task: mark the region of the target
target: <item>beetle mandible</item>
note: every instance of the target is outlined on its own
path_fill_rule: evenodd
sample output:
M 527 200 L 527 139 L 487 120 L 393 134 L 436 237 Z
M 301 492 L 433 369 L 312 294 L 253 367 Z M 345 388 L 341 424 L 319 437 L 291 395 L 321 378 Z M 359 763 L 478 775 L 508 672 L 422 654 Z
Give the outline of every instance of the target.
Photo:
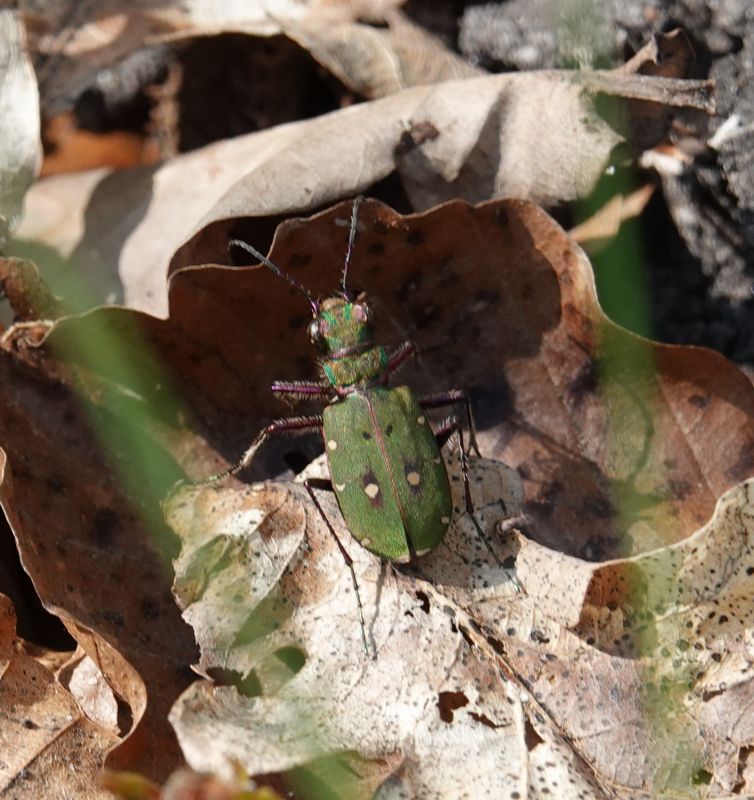
M 519 592 L 517 579 L 502 563 L 474 515 L 468 479 L 468 456 L 460 417 L 453 415 L 433 431 L 425 413 L 430 409 L 455 406 L 464 408 L 470 447 L 479 455 L 470 403 L 465 391 L 453 390 L 418 399 L 407 386 L 389 387 L 389 376 L 417 351 L 412 341 L 406 341 L 391 353 L 374 341 L 372 309 L 364 297 L 353 298 L 347 287 L 347 276 L 356 237 L 358 210 L 362 197 L 354 200 L 340 292 L 320 302 L 300 283 L 247 243 L 233 238 L 228 245 L 242 248 L 306 297 L 313 315 L 307 334 L 318 351 L 322 381 L 275 381 L 270 388 L 278 396 L 290 399 L 316 399 L 328 403 L 321 415 L 289 417 L 274 420 L 261 430 L 236 465 L 201 482 L 206 484 L 236 473 L 248 466 L 261 445 L 271 434 L 321 430 L 331 479 L 306 479 L 304 485 L 334 539 L 351 573 L 357 602 L 364 648 L 368 652 L 362 604 L 351 558 L 316 497 L 315 490 L 334 491 L 347 528 L 363 547 L 382 558 L 395 562 L 412 562 L 438 545 L 449 527 L 453 510 L 449 480 L 441 449 L 455 433 L 459 438 L 459 455 L 464 487 L 466 509 L 482 542 Z

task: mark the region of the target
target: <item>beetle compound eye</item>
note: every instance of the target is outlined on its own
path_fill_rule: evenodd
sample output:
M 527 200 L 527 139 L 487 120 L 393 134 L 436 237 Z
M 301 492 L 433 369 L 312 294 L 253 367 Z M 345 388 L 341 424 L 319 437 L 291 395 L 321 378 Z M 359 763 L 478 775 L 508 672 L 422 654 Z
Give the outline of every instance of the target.
M 320 344 L 322 337 L 319 325 L 319 319 L 313 319 L 310 323 L 308 329 L 308 335 L 311 341 L 315 344 Z
M 357 307 L 360 309 L 362 321 L 367 322 L 371 322 L 373 318 L 373 310 L 369 304 L 365 303 L 360 303 Z

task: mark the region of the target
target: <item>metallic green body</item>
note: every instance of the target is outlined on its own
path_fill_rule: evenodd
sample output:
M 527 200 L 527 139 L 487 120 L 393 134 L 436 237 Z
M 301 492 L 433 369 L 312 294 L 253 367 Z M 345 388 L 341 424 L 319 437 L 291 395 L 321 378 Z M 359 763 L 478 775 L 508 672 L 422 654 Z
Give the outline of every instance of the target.
M 362 546 L 381 557 L 394 561 L 407 561 L 432 549 L 443 539 L 452 515 L 452 502 L 447 472 L 436 440 L 423 411 L 408 387 L 373 386 L 350 394 L 326 407 L 323 413 L 323 434 L 331 479 L 347 527 Z

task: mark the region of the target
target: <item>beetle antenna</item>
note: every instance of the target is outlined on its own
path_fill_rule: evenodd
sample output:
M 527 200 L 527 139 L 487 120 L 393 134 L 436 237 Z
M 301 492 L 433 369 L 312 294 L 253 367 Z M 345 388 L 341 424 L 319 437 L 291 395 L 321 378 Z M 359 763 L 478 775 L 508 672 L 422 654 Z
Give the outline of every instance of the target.
M 244 241 L 237 239 L 230 239 L 227 247 L 237 246 L 251 254 L 278 276 L 282 278 L 293 287 L 301 292 L 307 299 L 311 307 L 313 315 L 316 317 L 319 312 L 319 308 L 317 303 L 308 290 L 301 284 L 293 278 L 284 272 L 260 252 Z
M 349 236 L 345 259 L 342 276 L 342 289 L 344 297 L 348 300 L 351 299 L 347 287 L 347 275 L 357 231 L 357 224 L 358 208 L 363 199 L 362 195 L 358 195 L 354 199 L 352 207 Z

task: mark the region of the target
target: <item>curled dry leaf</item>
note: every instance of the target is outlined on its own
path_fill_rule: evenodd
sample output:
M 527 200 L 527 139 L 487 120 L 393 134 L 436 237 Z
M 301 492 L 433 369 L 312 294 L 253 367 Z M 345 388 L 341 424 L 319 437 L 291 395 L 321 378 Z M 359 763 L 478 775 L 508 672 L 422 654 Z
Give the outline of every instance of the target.
M 401 13 L 393 13 L 389 15 L 389 28 L 375 27 L 353 22 L 336 24 L 319 19 L 280 21 L 281 31 L 306 50 L 345 85 L 362 96 L 372 99 L 395 93 L 413 86 L 438 83 L 444 80 L 483 75 L 483 70 L 474 67 Z
M 156 4 L 148 0 L 109 0 L 105 7 L 64 0 L 38 16 L 27 10 L 25 16 L 34 50 L 41 55 L 40 76 L 43 92 L 43 105 L 48 114 L 67 110 L 82 91 L 91 86 L 98 73 L 145 46 L 167 41 L 228 32 L 242 32 L 262 36 L 280 34 L 283 24 L 326 21 L 333 25 L 351 22 L 362 16 L 364 2 L 347 0 L 249 0 L 243 3 L 229 3 L 222 0 L 189 0 L 180 3 L 170 0 Z M 404 0 L 383 0 L 369 3 L 370 17 L 376 22 L 382 21 L 387 13 Z
M 270 234 L 277 216 L 320 208 L 335 200 L 362 192 L 397 171 L 414 208 L 423 209 L 456 196 L 475 202 L 505 195 L 553 204 L 587 195 L 610 162 L 611 151 L 623 138 L 594 108 L 596 94 L 647 101 L 642 108 L 663 105 L 711 109 L 710 83 L 614 72 L 590 73 L 553 71 L 479 77 L 414 88 L 306 121 L 285 125 L 218 143 L 172 160 L 158 168 L 55 177 L 38 183 L 28 195 L 27 212 L 17 238 L 50 245 L 71 261 L 104 303 L 123 299 L 129 306 L 161 315 L 166 313 L 165 273 L 186 265 L 224 260 L 226 239 L 241 214 L 257 223 L 254 231 Z
M 117 736 L 111 729 L 97 725 L 84 715 L 74 699 L 43 664 L 23 652 L 15 636 L 15 615 L 10 599 L 0 594 L 0 754 L 0 793 L 7 798 L 37 798 L 44 800 L 68 796 L 90 800 L 105 800 L 107 794 L 96 787 L 96 776 L 106 752 L 117 740 Z

